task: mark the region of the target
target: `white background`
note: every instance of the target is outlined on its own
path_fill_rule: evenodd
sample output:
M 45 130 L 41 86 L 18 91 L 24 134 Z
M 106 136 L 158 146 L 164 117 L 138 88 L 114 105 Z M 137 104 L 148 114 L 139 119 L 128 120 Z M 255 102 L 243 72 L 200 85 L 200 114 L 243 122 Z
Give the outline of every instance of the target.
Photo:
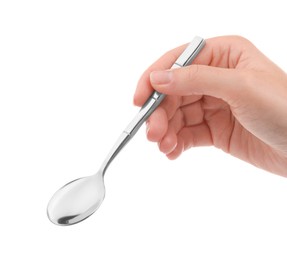
M 169 161 L 158 150 L 156 144 L 147 142 L 144 127 L 111 165 L 105 177 L 106 197 L 100 209 L 92 216 L 80 224 L 69 227 L 58 227 L 49 222 L 46 215 L 46 206 L 53 193 L 66 182 L 95 172 L 118 136 L 138 110 L 132 103 L 134 90 L 141 73 L 156 59 L 170 49 L 190 41 L 196 34 L 206 38 L 220 35 L 237 34 L 247 37 L 269 57 L 286 71 L 287 65 L 286 6 L 283 1 L 213 1 L 157 0 L 133 1 L 129 0 L 85 1 L 51 1 L 28 0 L 24 1 L 2 0 L 0 4 L 0 220 L 0 259 L 219 259 L 287 259 L 287 180 L 255 168 L 213 148 L 194 148 L 175 161 Z

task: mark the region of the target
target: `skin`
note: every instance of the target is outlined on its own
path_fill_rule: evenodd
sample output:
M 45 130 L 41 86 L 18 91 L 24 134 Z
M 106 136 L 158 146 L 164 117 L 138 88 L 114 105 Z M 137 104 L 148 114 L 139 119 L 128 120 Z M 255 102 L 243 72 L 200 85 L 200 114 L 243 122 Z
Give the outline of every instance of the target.
M 206 45 L 191 65 L 186 67 L 170 70 L 171 66 L 186 46 L 181 46 L 168 52 L 148 68 L 139 80 L 134 96 L 135 105 L 142 106 L 151 93 L 156 90 L 167 95 L 164 101 L 150 117 L 147 123 L 147 136 L 150 141 L 157 142 L 160 150 L 170 159 L 175 159 L 184 151 L 192 147 L 201 146 L 214 146 L 238 158 L 265 170 L 287 177 L 287 75 L 264 55 L 248 40 L 238 36 L 226 36 L 207 39 Z

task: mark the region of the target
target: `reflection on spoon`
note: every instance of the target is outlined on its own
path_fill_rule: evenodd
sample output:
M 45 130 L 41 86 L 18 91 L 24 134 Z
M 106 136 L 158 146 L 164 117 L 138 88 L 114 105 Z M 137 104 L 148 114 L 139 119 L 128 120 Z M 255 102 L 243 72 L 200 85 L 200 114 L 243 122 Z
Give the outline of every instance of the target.
M 48 218 L 54 223 L 58 225 L 70 225 L 75 224 L 87 218 L 97 210 L 101 204 L 105 196 L 104 177 L 105 172 L 111 162 L 127 143 L 136 133 L 141 126 L 162 101 L 164 99 L 165 95 L 155 91 L 149 98 L 132 121 L 121 135 L 103 163 L 99 171 L 94 175 L 78 179 L 68 183 L 56 192 L 49 202 L 47 209 Z M 172 67 L 175 68 L 186 66 L 190 64 L 204 46 L 205 42 L 202 38 L 196 36 L 176 61 Z
M 83 178 L 77 179 L 67 184 L 58 191 L 52 198 L 49 203 L 48 208 L 48 216 L 51 221 L 56 224 L 63 225 L 69 225 L 74 224 L 86 218 L 96 211 L 102 202 L 105 195 L 105 191 L 103 177 L 102 173 L 98 172 L 97 174 L 92 176 Z

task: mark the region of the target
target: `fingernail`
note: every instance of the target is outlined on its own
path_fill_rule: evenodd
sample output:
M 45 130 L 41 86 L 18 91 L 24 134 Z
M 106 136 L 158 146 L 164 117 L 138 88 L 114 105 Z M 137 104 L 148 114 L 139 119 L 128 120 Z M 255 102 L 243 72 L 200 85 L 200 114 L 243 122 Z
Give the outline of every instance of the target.
M 151 72 L 150 76 L 150 80 L 152 84 L 159 85 L 166 85 L 170 83 L 172 79 L 172 72 L 169 70 L 165 70 L 167 71 L 155 71 Z

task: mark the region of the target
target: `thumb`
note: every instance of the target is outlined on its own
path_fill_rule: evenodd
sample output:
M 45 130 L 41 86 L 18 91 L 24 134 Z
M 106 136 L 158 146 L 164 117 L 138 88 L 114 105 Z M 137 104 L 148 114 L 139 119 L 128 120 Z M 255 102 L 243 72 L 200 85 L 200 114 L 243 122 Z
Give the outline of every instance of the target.
M 246 83 L 244 85 L 245 77 L 244 72 L 236 69 L 228 69 L 202 65 L 192 65 L 184 67 L 170 70 L 160 71 L 153 71 L 150 75 L 150 81 L 155 90 L 168 95 L 178 95 L 182 96 L 193 95 L 207 95 L 222 99 L 228 103 L 232 103 L 232 100 L 240 98 L 243 94 Z

